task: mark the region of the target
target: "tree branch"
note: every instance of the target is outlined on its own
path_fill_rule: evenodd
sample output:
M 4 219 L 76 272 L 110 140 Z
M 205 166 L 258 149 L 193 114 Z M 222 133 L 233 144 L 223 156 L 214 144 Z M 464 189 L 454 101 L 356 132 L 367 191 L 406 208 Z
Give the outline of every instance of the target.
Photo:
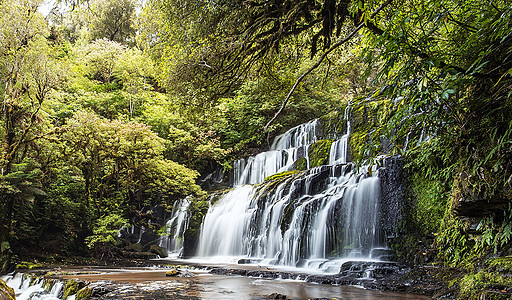
M 354 37 L 364 26 L 364 22 L 361 22 L 352 32 L 343 39 L 339 41 L 324 52 L 322 56 L 318 59 L 316 63 L 300 76 L 299 76 L 287 95 L 280 108 L 265 126 L 263 131 L 267 131 L 268 127 L 273 123 L 282 112 L 286 106 L 290 98 L 297 87 L 302 80 L 310 73 L 318 67 L 331 52 Z M 388 0 L 383 3 L 374 11 L 370 17 L 370 19 L 374 17 L 383 9 L 392 2 L 392 0 Z

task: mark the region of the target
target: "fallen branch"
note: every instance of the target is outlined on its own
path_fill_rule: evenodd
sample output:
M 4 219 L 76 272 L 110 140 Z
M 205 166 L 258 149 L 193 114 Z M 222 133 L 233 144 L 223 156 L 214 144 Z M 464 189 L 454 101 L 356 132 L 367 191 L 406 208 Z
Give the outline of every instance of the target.
M 288 101 L 298 85 L 305 77 L 319 66 L 331 52 L 343 44 L 349 41 L 354 35 L 360 31 L 363 27 L 365 23 L 361 22 L 352 32 L 343 39 L 339 41 L 329 48 L 318 60 L 314 65 L 309 68 L 306 72 L 299 76 L 287 95 L 280 108 L 268 123 L 264 126 L 264 131 L 268 131 L 267 130 L 271 123 L 273 123 L 282 112 L 286 106 Z M 380 5 L 372 14 L 370 17 L 370 19 L 375 17 L 377 13 L 378 13 L 393 1 L 389 0 Z

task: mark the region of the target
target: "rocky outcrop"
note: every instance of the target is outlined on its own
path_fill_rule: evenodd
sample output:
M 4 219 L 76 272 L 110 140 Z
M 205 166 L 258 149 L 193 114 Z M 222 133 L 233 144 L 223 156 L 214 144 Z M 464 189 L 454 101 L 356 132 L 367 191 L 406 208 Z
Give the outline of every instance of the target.
M 391 156 L 393 157 L 388 157 L 383 160 L 383 167 L 379 169 L 380 191 L 379 216 L 380 229 L 383 230 L 388 238 L 394 237 L 398 232 L 400 223 L 403 219 L 404 203 L 406 195 L 406 174 L 403 167 L 404 161 L 401 156 Z
M 459 216 L 470 217 L 482 217 L 491 215 L 497 213 L 507 211 L 509 203 L 509 196 L 498 194 L 490 196 L 483 182 L 469 175 L 465 172 L 460 172 L 454 181 L 452 192 L 452 208 L 454 213 Z
M 285 279 L 302 280 L 306 282 L 320 284 L 347 285 L 354 285 L 373 290 L 400 292 L 432 296 L 438 294 L 446 295 L 445 299 L 451 299 L 450 295 L 445 283 L 441 279 L 443 270 L 435 267 L 419 267 L 412 268 L 408 266 L 393 262 L 348 261 L 342 265 L 338 274 L 330 275 L 314 275 L 303 273 L 276 271 L 268 269 L 264 267 L 254 270 L 231 268 L 215 267 L 210 270 L 210 273 L 221 275 L 234 275 L 261 278 L 276 279 Z

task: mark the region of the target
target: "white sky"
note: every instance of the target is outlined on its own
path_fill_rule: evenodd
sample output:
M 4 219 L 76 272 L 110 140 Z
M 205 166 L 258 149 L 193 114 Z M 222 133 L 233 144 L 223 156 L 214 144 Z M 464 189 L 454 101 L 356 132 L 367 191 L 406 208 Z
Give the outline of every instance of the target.
M 55 4 L 56 0 L 44 0 L 41 4 L 38 10 L 46 17 L 49 13 Z

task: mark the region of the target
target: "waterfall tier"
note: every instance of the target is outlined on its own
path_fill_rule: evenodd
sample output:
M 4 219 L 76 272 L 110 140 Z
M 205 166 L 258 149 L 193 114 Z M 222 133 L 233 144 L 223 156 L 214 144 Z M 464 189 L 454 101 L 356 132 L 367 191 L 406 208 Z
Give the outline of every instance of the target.
M 13 287 L 17 300 L 59 300 L 63 289 L 63 282 L 58 280 L 46 279 L 39 277 L 33 280 L 33 278 L 22 273 L 4 275 L 2 278 L 7 284 L 8 286 Z
M 276 137 L 269 151 L 261 153 L 252 157 L 240 159 L 235 162 L 233 167 L 234 177 L 234 185 L 237 186 L 245 184 L 255 184 L 263 182 L 266 177 L 283 171 L 287 171 L 293 168 L 293 164 L 299 159 L 307 156 L 309 146 L 318 140 L 320 128 L 318 124 L 318 120 L 314 120 L 307 123 L 294 127 L 283 134 Z
M 341 263 L 332 265 L 329 261 L 345 257 L 367 258 L 373 248 L 384 246 L 377 217 L 379 193 L 379 181 L 377 177 L 365 177 L 354 174 L 350 165 L 339 165 L 318 167 L 284 180 L 278 184 L 271 182 L 259 186 L 249 185 L 240 186 L 225 194 L 215 205 L 211 206 L 203 221 L 198 252 L 198 257 L 215 257 L 221 260 L 244 257 L 263 260 L 269 263 L 287 266 L 319 268 L 327 272 L 337 272 Z

